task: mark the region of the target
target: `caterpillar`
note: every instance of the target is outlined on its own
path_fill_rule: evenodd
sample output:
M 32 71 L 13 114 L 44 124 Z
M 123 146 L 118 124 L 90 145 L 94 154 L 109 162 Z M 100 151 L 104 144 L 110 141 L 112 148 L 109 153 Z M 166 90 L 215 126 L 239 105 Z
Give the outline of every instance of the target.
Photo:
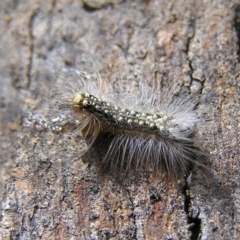
M 57 91 L 52 92 L 51 96 L 52 102 L 51 107 L 55 109 L 57 114 L 62 113 L 66 118 L 69 126 L 71 126 L 70 132 L 74 135 L 80 135 L 81 139 L 84 144 L 79 147 L 79 155 L 82 156 L 91 148 L 99 137 L 107 135 L 112 136 L 110 144 L 107 147 L 106 154 L 102 162 L 104 167 L 114 171 L 119 169 L 127 171 L 133 168 L 138 169 L 144 168 L 158 170 L 166 170 L 167 175 L 176 176 L 186 173 L 197 160 L 202 153 L 195 136 L 203 121 L 198 115 L 197 107 L 198 99 L 187 96 L 175 96 L 172 88 L 168 91 L 163 92 L 151 81 L 137 81 L 127 82 L 123 80 L 106 82 L 101 78 L 99 74 L 91 74 L 75 70 L 74 77 L 57 79 Z

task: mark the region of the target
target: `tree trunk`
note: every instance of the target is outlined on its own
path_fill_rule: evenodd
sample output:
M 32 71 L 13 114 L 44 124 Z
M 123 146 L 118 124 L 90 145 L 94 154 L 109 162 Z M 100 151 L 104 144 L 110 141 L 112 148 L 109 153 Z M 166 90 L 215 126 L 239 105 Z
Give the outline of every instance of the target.
M 1 3 L 0 63 L 1 85 L 0 126 L 1 176 L 0 180 L 1 200 L 1 239 L 209 239 L 240 239 L 239 136 L 240 130 L 239 126 L 240 40 L 240 4 L 238 0 L 186 1 L 181 0 L 169 1 L 160 0 L 118 1 L 111 0 L 93 1 L 88 0 L 80 1 L 3 1 Z M 154 68 L 156 81 L 169 85 L 169 80 L 177 82 L 182 90 L 197 94 L 209 93 L 207 103 L 198 104 L 208 116 L 208 127 L 203 127 L 200 132 L 202 143 L 210 153 L 204 167 L 195 166 L 187 177 L 181 176 L 178 181 L 168 179 L 165 174 L 145 171 L 133 171 L 128 175 L 109 173 L 104 174 L 99 170 L 98 153 L 94 152 L 82 158 L 72 156 L 78 146 L 75 141 L 60 135 L 62 141 L 55 145 L 56 133 L 28 125 L 29 115 L 39 124 L 43 107 L 49 99 L 43 97 L 47 88 L 56 86 L 48 84 L 62 68 L 86 68 L 96 72 L 100 72 L 103 79 L 115 78 L 119 73 L 122 78 L 130 79 L 138 70 L 146 76 Z

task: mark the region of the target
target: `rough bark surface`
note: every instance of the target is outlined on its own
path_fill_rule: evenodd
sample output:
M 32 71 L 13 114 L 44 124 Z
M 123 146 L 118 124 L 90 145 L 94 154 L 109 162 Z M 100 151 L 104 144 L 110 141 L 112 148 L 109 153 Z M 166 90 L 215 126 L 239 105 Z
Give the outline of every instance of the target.
M 239 125 L 240 45 L 240 4 L 238 0 L 186 1 L 182 0 L 90 1 L 5 1 L 0 4 L 0 76 L 0 168 L 1 212 L 0 239 L 209 239 L 240 239 L 239 137 L 240 131 Z M 71 158 L 74 147 L 63 139 L 60 145 L 53 144 L 55 138 L 54 133 L 41 131 L 24 126 L 26 114 L 37 112 L 47 99 L 42 97 L 47 87 L 45 82 L 59 70 L 64 67 L 87 67 L 99 72 L 107 79 L 121 72 L 122 77 L 129 79 L 139 70 L 143 71 L 144 66 L 149 66 L 150 72 L 152 65 L 157 66 L 156 81 L 167 83 L 169 78 L 179 82 L 181 88 L 193 92 L 210 92 L 210 98 L 205 106 L 200 104 L 203 109 L 207 107 L 211 131 L 202 128 L 201 137 L 211 154 L 206 164 L 208 170 L 197 167 L 193 168 L 188 180 L 171 181 L 163 174 L 142 171 L 134 172 L 126 178 L 121 178 L 121 174 L 100 174 L 98 167 L 94 162 L 99 156 L 91 156 L 92 162 Z

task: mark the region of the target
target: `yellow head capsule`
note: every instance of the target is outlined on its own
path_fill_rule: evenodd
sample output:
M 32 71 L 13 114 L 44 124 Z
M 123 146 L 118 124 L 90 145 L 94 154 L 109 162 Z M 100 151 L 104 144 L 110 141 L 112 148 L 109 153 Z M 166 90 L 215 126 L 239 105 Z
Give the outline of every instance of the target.
M 79 105 L 83 99 L 83 97 L 81 93 L 77 93 L 73 96 L 72 101 L 72 105 Z

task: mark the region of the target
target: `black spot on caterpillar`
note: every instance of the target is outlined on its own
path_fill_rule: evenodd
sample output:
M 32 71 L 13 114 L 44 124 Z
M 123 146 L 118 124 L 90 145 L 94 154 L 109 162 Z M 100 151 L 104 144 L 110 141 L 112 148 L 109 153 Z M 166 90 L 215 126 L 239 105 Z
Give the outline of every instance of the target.
M 196 134 L 203 122 L 202 118 L 199 118 L 197 109 L 198 99 L 187 96 L 175 96 L 173 90 L 162 92 L 154 85 L 152 81 L 146 81 L 126 82 L 120 79 L 117 84 L 114 82 L 106 82 L 97 74 L 92 74 L 76 71 L 77 77 L 70 80 L 65 78 L 57 78 L 57 90 L 53 92 L 51 97 L 52 101 L 51 107 L 54 109 L 57 115 L 65 114 L 72 135 L 80 135 L 81 139 L 84 144 L 79 147 L 79 155 L 82 156 L 87 152 L 98 138 L 107 134 L 111 135 L 111 140 L 103 160 L 103 168 L 115 171 L 119 169 L 127 171 L 133 168 L 138 169 L 144 168 L 157 170 L 161 170 L 165 169 L 168 175 L 173 176 L 184 175 L 199 158 L 203 155 L 196 140 Z M 62 129 L 57 124 L 57 129 Z

